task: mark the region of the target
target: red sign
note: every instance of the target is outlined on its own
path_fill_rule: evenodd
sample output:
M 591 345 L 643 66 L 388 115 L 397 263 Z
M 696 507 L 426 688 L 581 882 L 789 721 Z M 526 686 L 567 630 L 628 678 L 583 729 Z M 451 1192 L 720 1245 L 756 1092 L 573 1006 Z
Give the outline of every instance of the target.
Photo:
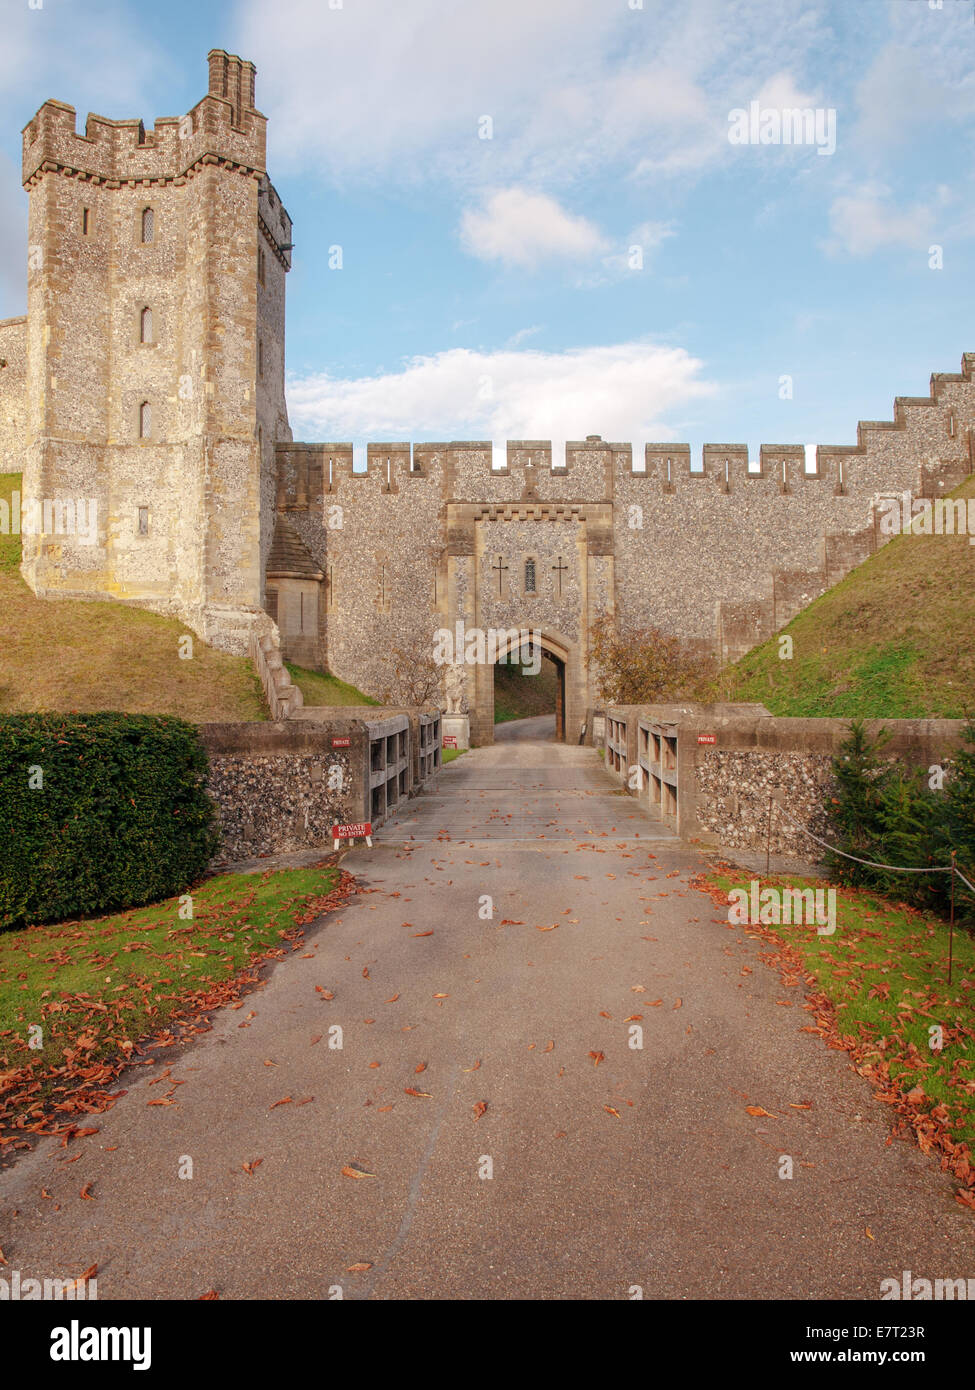
M 699 734 L 697 737 L 698 744 L 712 745 L 716 744 L 716 734 Z
M 341 737 L 333 737 L 331 746 L 333 748 L 343 748 L 350 747 L 351 743 L 351 740 L 349 736 L 343 736 Z
M 443 740 L 443 746 L 447 748 L 457 748 L 457 736 L 452 736 L 444 735 Z
M 371 823 L 353 823 L 342 825 L 333 825 L 332 830 L 333 839 L 351 838 L 363 836 L 370 837 L 373 832 Z

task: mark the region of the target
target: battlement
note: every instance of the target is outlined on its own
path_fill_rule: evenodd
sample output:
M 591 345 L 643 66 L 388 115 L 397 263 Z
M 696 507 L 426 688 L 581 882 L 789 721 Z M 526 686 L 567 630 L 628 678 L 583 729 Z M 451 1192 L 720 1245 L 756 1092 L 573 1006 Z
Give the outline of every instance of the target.
M 184 117 L 160 117 L 149 132 L 140 118 L 117 120 L 89 113 L 83 135 L 77 132 L 75 107 L 53 99 L 45 102 L 23 129 L 22 181 L 28 189 L 46 173 L 54 172 L 118 188 L 126 183 L 182 182 L 203 165 L 219 163 L 247 173 L 266 174 L 266 118 L 254 108 L 254 65 L 215 49 L 209 54 L 210 84 L 208 93 Z
M 926 472 L 936 487 L 939 473 L 975 472 L 975 397 L 971 392 L 975 354 L 963 355 L 960 374 L 932 374 L 929 397 L 897 397 L 892 421 L 860 421 L 855 445 L 760 444 L 757 457 L 745 443 L 704 443 L 698 466 L 693 466 L 689 443 L 651 442 L 640 448 L 592 435 L 553 451 L 552 440 L 507 440 L 502 465 L 496 466 L 497 450 L 491 441 L 368 443 L 366 469 L 355 469 L 353 443 L 278 443 L 278 506 L 300 507 L 348 482 L 366 484 L 373 480 L 390 493 L 435 476 L 448 497 L 460 478 L 468 488 L 479 479 L 494 488 L 505 479 L 515 479 L 527 496 L 547 478 L 552 486 L 564 478 L 562 497 L 578 478 L 581 495 L 608 500 L 623 478 L 639 481 L 640 487 L 669 493 L 689 487 L 726 493 L 775 492 L 786 496 L 807 488 L 841 495 L 903 488 L 905 467 L 915 482 Z

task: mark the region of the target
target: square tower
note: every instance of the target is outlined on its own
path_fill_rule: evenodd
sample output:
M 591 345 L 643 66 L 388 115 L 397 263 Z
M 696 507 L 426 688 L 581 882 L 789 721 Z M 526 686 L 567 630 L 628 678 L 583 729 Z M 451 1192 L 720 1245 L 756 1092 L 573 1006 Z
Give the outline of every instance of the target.
M 262 576 L 273 529 L 275 441 L 290 439 L 284 393 L 285 277 L 291 262 L 291 222 L 266 174 L 266 119 L 255 107 L 255 65 L 216 49 L 209 54 L 209 91 L 186 116 L 159 118 L 150 132 L 139 119 L 117 121 L 89 114 L 83 136 L 76 132 L 74 107 L 46 101 L 23 132 L 23 183 L 29 194 L 27 381 L 28 422 L 23 487 L 25 513 L 41 519 L 33 534 L 24 533 L 22 573 L 39 596 L 113 598 L 177 615 L 206 640 L 228 651 L 244 653 L 250 626 L 263 605 Z

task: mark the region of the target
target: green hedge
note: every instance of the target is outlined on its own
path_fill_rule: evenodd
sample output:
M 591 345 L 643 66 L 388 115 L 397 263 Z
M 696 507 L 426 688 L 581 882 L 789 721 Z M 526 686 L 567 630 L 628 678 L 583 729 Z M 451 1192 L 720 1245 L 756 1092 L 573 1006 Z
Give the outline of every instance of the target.
M 56 921 L 144 904 L 180 892 L 201 875 L 216 850 L 215 809 L 204 788 L 208 760 L 195 727 L 176 718 L 110 713 L 83 715 L 29 714 L 0 717 L 0 929 L 36 922 Z

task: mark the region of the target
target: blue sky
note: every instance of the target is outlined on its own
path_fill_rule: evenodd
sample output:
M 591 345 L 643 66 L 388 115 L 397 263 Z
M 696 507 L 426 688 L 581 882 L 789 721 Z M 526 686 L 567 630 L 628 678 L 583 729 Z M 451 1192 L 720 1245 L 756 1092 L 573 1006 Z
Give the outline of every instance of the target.
M 25 310 L 26 198 L 19 186 L 20 129 L 47 96 L 113 117 L 181 115 L 206 92 L 206 50 L 218 45 L 257 62 L 257 105 L 269 118 L 269 171 L 294 220 L 296 248 L 288 302 L 289 406 L 296 438 L 323 440 L 579 438 L 589 433 L 624 441 L 747 442 L 845 443 L 854 441 L 857 418 L 890 418 L 893 395 L 926 394 L 931 370 L 957 371 L 961 352 L 975 349 L 972 303 L 975 280 L 975 20 L 972 0 L 643 0 L 219 0 L 154 7 L 113 0 L 0 0 L 0 316 Z M 822 155 L 815 144 L 732 144 L 729 113 L 757 101 L 763 113 L 796 108 L 835 112 L 835 152 Z M 342 268 L 329 269 L 329 247 L 341 246 Z M 792 398 L 782 398 L 781 377 L 792 377 Z

